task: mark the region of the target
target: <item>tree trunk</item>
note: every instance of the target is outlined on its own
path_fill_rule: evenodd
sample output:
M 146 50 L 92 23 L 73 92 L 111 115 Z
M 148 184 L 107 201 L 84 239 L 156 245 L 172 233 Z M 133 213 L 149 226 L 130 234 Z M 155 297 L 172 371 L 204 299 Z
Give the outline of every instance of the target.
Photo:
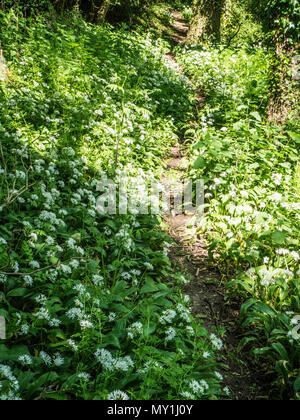
M 187 42 L 190 44 L 194 43 L 196 44 L 209 38 L 213 37 L 217 40 L 221 39 L 220 38 L 221 20 L 226 0 L 194 0 L 194 11 L 193 18 L 191 24 L 190 29 L 187 36 Z
M 295 118 L 299 118 L 299 110 L 300 93 L 298 87 L 300 78 L 299 71 L 299 63 L 297 67 L 297 64 L 299 57 L 296 52 L 299 51 L 299 44 L 292 47 L 284 41 L 278 43 L 274 52 L 273 64 L 270 71 L 271 93 L 267 109 L 268 119 L 278 124 L 284 124 L 292 113 L 295 113 Z
M 98 10 L 97 15 L 97 22 L 98 24 L 102 24 L 105 22 L 106 16 L 108 12 L 112 2 L 112 0 L 103 0 L 102 4 Z
M 226 0 L 213 0 L 211 6 L 208 10 L 210 14 L 209 23 L 209 27 L 208 31 L 219 41 L 220 40 L 221 32 L 220 34 L 221 26 L 221 20 Z

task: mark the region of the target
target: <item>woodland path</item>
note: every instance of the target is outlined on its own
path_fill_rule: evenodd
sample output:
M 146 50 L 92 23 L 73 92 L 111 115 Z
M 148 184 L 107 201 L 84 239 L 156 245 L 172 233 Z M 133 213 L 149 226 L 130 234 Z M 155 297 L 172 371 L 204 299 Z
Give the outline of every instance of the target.
M 266 380 L 250 360 L 250 355 L 238 351 L 239 342 L 243 337 L 239 325 L 239 319 L 241 302 L 227 299 L 226 292 L 217 268 L 209 258 L 206 240 L 197 236 L 195 228 L 189 226 L 194 215 L 182 214 L 180 215 L 169 215 L 164 217 L 167 232 L 174 242 L 170 250 L 169 256 L 174 266 L 191 277 L 192 281 L 183 291 L 191 297 L 193 316 L 201 321 L 204 327 L 210 332 L 215 333 L 215 329 L 226 329 L 226 334 L 222 339 L 224 344 L 222 358 L 218 361 L 226 365 L 220 371 L 224 377 L 225 385 L 230 389 L 230 400 L 253 400 L 268 399 L 268 390 L 263 388 L 262 382 L 266 387 Z M 186 171 L 186 151 L 183 144 L 179 144 L 171 149 L 171 153 L 166 162 L 166 169 L 161 180 L 164 185 L 167 179 L 178 181 L 182 179 Z M 184 42 L 189 27 L 178 11 L 172 13 L 173 18 L 171 38 L 175 45 L 180 42 Z M 176 61 L 176 56 L 170 51 L 165 57 L 166 63 L 177 71 L 184 71 Z M 205 99 L 195 92 L 198 107 L 202 107 Z M 175 28 L 179 35 L 173 34 Z

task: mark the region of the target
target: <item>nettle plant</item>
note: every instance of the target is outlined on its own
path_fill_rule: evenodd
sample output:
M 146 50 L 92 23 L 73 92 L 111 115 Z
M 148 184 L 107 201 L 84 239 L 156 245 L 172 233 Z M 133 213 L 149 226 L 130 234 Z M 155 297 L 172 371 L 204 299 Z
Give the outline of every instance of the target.
M 199 399 L 216 398 L 225 394 L 215 358 L 222 346 L 221 340 L 204 329 L 191 317 L 189 300 L 180 287 L 186 283 L 185 277 L 172 271 L 168 255 L 169 240 L 159 227 L 158 220 L 150 216 L 101 216 L 96 211 L 99 169 L 113 175 L 117 168 L 135 174 L 151 170 L 150 176 L 156 176 L 165 151 L 177 139 L 175 127 L 181 127 L 192 106 L 184 78 L 165 66 L 162 60 L 164 46 L 150 38 L 86 24 L 83 20 L 25 20 L 11 13 L 0 16 L 8 25 L 1 25 L 0 37 L 10 72 L 9 81 L 1 83 L 0 146 L 0 315 L 6 319 L 7 337 L 0 345 L 0 399 Z
M 206 233 L 210 244 L 211 256 L 216 258 L 226 278 L 234 279 L 227 284 L 229 292 L 243 297 L 246 301 L 241 310 L 241 323 L 249 332 L 241 345 L 256 342 L 255 354 L 266 358 L 277 369 L 283 394 L 299 393 L 299 336 L 293 332 L 299 322 L 300 307 L 299 228 L 299 129 L 297 121 L 289 120 L 284 128 L 266 123 L 264 117 L 267 98 L 268 76 L 267 54 L 261 49 L 252 51 L 219 50 L 208 48 L 199 51 L 195 49 L 183 51 L 180 60 L 197 85 L 203 89 L 207 99 L 206 106 L 199 114 L 199 127 L 186 132 L 187 140 L 191 145 L 192 162 L 190 171 L 192 177 L 205 179 L 206 187 L 206 213 L 200 229 Z

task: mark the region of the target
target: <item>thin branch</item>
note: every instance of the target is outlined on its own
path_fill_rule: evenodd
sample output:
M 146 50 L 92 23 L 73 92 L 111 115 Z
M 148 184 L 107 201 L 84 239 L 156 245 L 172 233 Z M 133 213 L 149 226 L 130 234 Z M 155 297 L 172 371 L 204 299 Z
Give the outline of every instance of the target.
M 25 192 L 31 187 L 37 183 L 35 182 L 29 185 L 29 180 L 28 176 L 30 171 L 30 167 L 26 170 L 25 164 L 24 166 L 23 158 L 21 158 L 22 162 L 22 164 L 26 172 L 26 184 L 19 190 L 17 194 L 10 194 L 10 189 L 9 184 L 7 178 L 7 168 L 6 164 L 2 147 L 1 143 L 0 145 L 0 152 L 2 159 L 4 167 L 4 177 L 7 188 L 7 200 L 5 204 L 1 205 L 2 208 L 8 207 L 10 205 Z M 12 187 L 12 191 L 14 191 L 16 183 L 16 179 L 14 179 L 14 182 Z
M 4 177 L 7 188 L 7 196 L 9 200 L 10 194 L 10 190 L 7 178 L 7 167 L 1 143 L 0 144 L 0 151 L 2 159 L 2 160 L 4 167 Z
M 20 189 L 16 195 L 9 198 L 5 204 L 1 205 L 2 208 L 8 207 L 10 205 L 19 197 L 31 187 L 35 185 L 37 182 L 37 181 L 33 183 L 26 186 L 24 186 Z
M 32 272 L 24 273 L 12 273 L 0 272 L 0 275 L 13 276 L 17 276 L 21 277 L 26 276 L 30 276 L 42 271 L 44 271 L 52 268 L 57 267 L 61 264 L 63 264 L 76 259 L 85 259 L 90 258 L 87 256 L 85 257 L 73 257 L 67 260 L 62 262 L 58 262 L 49 266 L 44 267 L 36 270 Z
M 227 48 L 229 47 L 233 39 L 237 36 L 240 31 L 243 24 L 242 21 L 239 25 L 238 29 L 234 35 L 229 39 L 227 46 Z

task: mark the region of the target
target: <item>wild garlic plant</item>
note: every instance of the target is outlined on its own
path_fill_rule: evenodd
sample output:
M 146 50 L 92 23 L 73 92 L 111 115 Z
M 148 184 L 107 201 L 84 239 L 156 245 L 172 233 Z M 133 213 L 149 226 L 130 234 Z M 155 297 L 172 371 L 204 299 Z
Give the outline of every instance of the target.
M 191 93 L 184 78 L 163 64 L 164 43 L 138 34 L 89 24 L 78 17 L 25 19 L 10 12 L 1 13 L 0 39 L 10 70 L 10 80 L 0 85 L 1 106 L 0 115 L 0 316 L 6 320 L 6 339 L 0 343 L 0 399 L 170 399 L 183 398 L 219 398 L 225 394 L 223 381 L 215 373 L 219 366 L 215 361 L 221 347 L 191 315 L 189 301 L 180 287 L 188 281 L 182 274 L 174 274 L 168 256 L 169 238 L 161 231 L 157 218 L 147 215 L 101 215 L 97 213 L 98 183 L 101 172 L 118 176 L 122 171 L 148 179 L 158 177 L 165 153 L 177 138 L 177 133 L 189 117 L 192 107 Z M 119 139 L 117 169 L 115 165 L 115 148 L 117 135 Z
M 246 336 L 241 345 L 255 342 L 255 354 L 266 358 L 277 372 L 283 395 L 293 395 L 300 390 L 299 365 L 299 337 L 297 327 L 300 323 L 299 216 L 299 122 L 292 114 L 284 127 L 279 127 L 266 121 L 266 107 L 268 96 L 268 54 L 263 48 L 231 49 L 219 49 L 208 47 L 179 49 L 179 60 L 206 97 L 206 105 L 199 114 L 199 127 L 187 131 L 186 135 L 191 144 L 191 160 L 190 173 L 192 177 L 205 179 L 205 198 L 206 212 L 198 232 L 205 232 L 209 241 L 211 256 L 215 258 L 229 283 L 229 292 L 243 297 L 246 301 L 241 310 L 241 321 L 246 330 Z

